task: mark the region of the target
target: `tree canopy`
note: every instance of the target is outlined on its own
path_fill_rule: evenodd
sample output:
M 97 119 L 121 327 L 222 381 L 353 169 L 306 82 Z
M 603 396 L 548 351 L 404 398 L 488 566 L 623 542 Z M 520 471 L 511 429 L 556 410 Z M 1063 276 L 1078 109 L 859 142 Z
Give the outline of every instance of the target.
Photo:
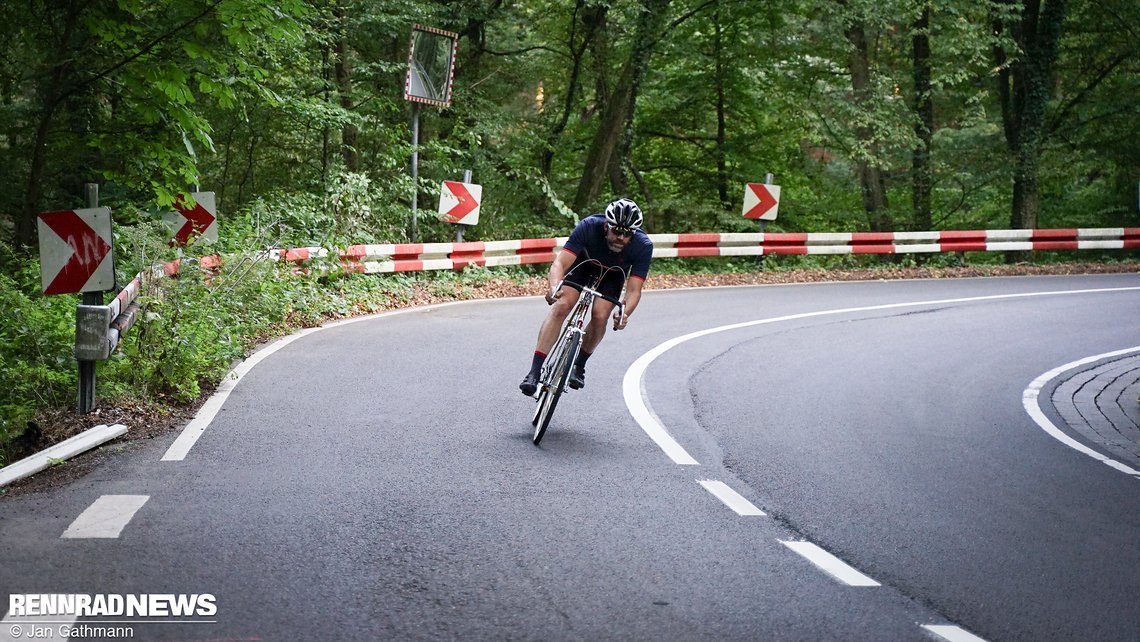
M 603 0 L 412 2 L 401 0 L 30 0 L 0 4 L 0 16 L 10 30 L 0 49 L 0 233 L 22 246 L 34 246 L 36 213 L 82 205 L 84 182 L 102 183 L 104 204 L 132 208 L 138 220 L 155 217 L 192 184 L 216 193 L 223 220 L 261 212 L 283 222 L 283 241 L 319 243 L 330 231 L 351 242 L 408 241 L 413 190 L 433 209 L 440 181 L 459 179 L 467 168 L 485 189 L 480 223 L 467 238 L 514 238 L 565 233 L 575 218 L 622 194 L 643 204 L 650 232 L 755 230 L 739 213 L 744 186 L 772 172 L 783 187 L 779 229 L 821 231 L 1140 225 L 1137 213 L 1140 15 L 1126 1 L 797 0 L 783 3 L 737 0 Z M 411 106 L 403 97 L 410 33 L 416 23 L 459 34 L 452 104 L 420 110 L 420 184 L 410 179 Z M 425 240 L 447 240 L 450 227 L 433 221 L 421 229 Z

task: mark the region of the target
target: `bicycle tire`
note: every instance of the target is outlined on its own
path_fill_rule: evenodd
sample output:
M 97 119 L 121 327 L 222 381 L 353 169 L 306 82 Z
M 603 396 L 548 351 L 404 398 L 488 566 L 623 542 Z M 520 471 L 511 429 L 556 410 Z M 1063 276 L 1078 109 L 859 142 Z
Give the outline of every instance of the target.
M 543 392 L 536 416 L 535 432 L 532 441 L 537 446 L 545 434 L 559 400 L 566 387 L 574 360 L 577 356 L 582 338 L 581 332 L 572 332 L 566 341 L 564 348 L 558 356 L 558 360 L 554 364 L 552 381 Z
M 532 418 L 532 426 L 537 426 L 541 415 L 544 410 L 549 398 L 549 382 L 555 365 L 559 360 L 566 344 L 566 334 L 561 335 L 548 355 L 541 370 L 538 385 L 538 391 L 536 396 L 537 402 Z
M 540 373 L 536 398 L 538 402 L 532 417 L 532 426 L 537 426 L 540 417 L 549 399 L 549 393 L 551 382 L 554 378 L 554 373 L 561 359 L 567 348 L 570 332 L 568 327 L 565 326 L 545 360 Z

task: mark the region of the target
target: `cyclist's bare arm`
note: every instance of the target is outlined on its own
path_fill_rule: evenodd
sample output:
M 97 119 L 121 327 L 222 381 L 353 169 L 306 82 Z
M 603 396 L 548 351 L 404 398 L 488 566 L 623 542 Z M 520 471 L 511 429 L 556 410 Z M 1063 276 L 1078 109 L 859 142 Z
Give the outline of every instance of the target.
M 549 289 L 546 295 L 547 304 L 551 304 L 562 295 L 559 287 L 566 273 L 572 265 L 576 257 L 574 253 L 562 249 L 559 253 L 551 265 L 548 274 L 548 279 Z
M 623 302 L 624 307 L 620 307 L 615 311 L 614 320 L 614 329 L 619 330 L 624 329 L 628 323 L 628 319 L 636 308 L 641 297 L 643 282 L 642 278 L 634 277 L 628 280 L 626 286 L 626 296 Z

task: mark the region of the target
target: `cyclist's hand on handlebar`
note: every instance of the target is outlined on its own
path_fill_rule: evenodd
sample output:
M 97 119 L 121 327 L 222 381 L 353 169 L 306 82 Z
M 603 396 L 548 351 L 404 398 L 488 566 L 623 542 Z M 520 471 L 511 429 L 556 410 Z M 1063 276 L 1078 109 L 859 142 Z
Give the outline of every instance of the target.
M 628 316 L 620 312 L 615 312 L 613 319 L 613 327 L 615 331 L 624 329 L 628 323 Z
M 558 289 L 553 289 L 546 292 L 545 297 L 546 302 L 551 305 L 558 299 L 562 296 L 561 288 L 556 288 Z

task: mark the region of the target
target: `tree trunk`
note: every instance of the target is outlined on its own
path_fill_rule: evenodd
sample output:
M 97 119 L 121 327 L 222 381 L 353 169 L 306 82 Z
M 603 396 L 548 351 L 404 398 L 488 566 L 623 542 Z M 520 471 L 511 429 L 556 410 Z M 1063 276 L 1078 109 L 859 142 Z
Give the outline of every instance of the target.
M 35 243 L 36 233 L 36 218 L 41 209 L 42 187 L 48 152 L 48 140 L 58 104 L 62 86 L 69 72 L 70 63 L 62 62 L 53 69 L 52 75 L 42 99 L 42 104 L 32 148 L 32 153 L 27 186 L 25 192 L 23 211 L 16 221 L 15 238 L 17 245 L 30 246 Z
M 18 245 L 28 247 L 36 242 L 36 219 L 41 210 L 42 188 L 49 150 L 48 145 L 51 129 L 69 77 L 72 73 L 73 52 L 68 50 L 78 21 L 81 8 L 73 2 L 68 4 L 63 30 L 57 44 L 58 56 L 45 89 L 41 96 L 41 106 L 32 148 L 27 186 L 25 190 L 23 207 L 15 222 L 15 240 Z
M 1023 53 L 1021 57 L 1011 63 L 1001 46 L 995 47 L 994 56 L 999 69 L 998 89 L 1006 138 L 1013 160 L 1013 197 L 1010 225 L 1012 229 L 1031 229 L 1037 226 L 1039 213 L 1038 164 L 1044 136 L 1045 111 L 1050 98 L 1051 80 L 1066 11 L 1065 0 L 1026 0 L 1017 23 L 1011 25 L 1011 35 Z M 1004 27 L 998 20 L 994 30 L 1001 32 Z
M 864 157 L 857 160 L 857 172 L 860 182 L 864 207 L 872 231 L 893 231 L 893 224 L 887 211 L 888 204 L 882 172 L 876 163 Z M 852 86 L 856 104 L 863 107 L 869 102 L 871 89 L 869 50 L 865 26 L 860 22 L 856 22 L 846 29 L 845 34 L 852 47 L 849 59 L 849 67 L 852 77 Z M 868 153 L 863 156 L 875 157 L 876 146 L 870 127 L 861 126 L 856 128 L 856 135 L 867 148 Z
M 352 67 L 349 58 L 351 52 L 347 42 L 346 27 L 347 16 L 344 5 L 338 3 L 335 10 L 337 24 L 336 59 L 334 69 L 339 95 L 339 104 L 346 112 L 352 112 L 354 108 L 354 102 L 352 96 Z M 342 126 L 342 151 L 346 172 L 359 172 L 360 162 L 360 156 L 357 147 L 358 130 L 355 124 L 348 122 Z
M 934 127 L 933 101 L 931 91 L 931 55 L 929 33 L 932 3 L 925 2 L 914 25 L 913 48 L 914 108 L 918 119 L 915 126 L 915 132 L 920 144 L 913 150 L 912 171 L 912 196 L 913 216 L 912 225 L 915 230 L 922 231 L 930 230 L 932 226 L 931 195 L 933 180 L 930 160 L 931 156 Z
M 734 207 L 729 194 L 726 144 L 727 132 L 727 104 L 725 88 L 726 78 L 724 59 L 723 26 L 721 20 L 719 0 L 714 14 L 715 30 L 714 38 L 715 58 L 716 112 L 717 124 L 715 147 L 715 156 L 717 168 L 717 186 L 718 196 L 722 206 L 727 211 L 731 211 Z
M 574 24 L 569 39 L 569 49 L 571 53 L 572 62 L 561 114 L 555 124 L 548 133 L 540 164 L 542 175 L 548 178 L 553 168 L 554 150 L 561 135 L 567 125 L 572 112 L 575 98 L 578 93 L 583 59 L 586 49 L 590 46 L 599 30 L 604 26 L 608 7 L 603 4 L 587 6 L 586 0 L 578 0 L 574 13 Z M 579 11 L 581 14 L 580 22 L 582 30 L 581 44 L 575 44 L 575 32 L 577 28 Z
M 624 170 L 632 144 L 632 122 L 640 82 L 648 67 L 649 60 L 664 25 L 670 0 L 641 0 L 641 11 L 628 60 L 623 67 L 618 83 L 604 107 L 599 128 L 588 152 L 586 163 L 573 204 L 573 210 L 583 213 L 597 198 L 612 163 L 617 163 Z
M 328 174 L 331 158 L 332 133 L 329 125 L 325 123 L 322 127 L 321 136 L 320 181 L 322 188 L 328 186 Z M 329 88 L 330 80 L 330 51 L 328 47 L 322 47 L 321 81 L 324 88 L 322 91 L 325 104 L 331 105 L 331 92 Z M 229 153 L 227 150 L 227 168 Z

